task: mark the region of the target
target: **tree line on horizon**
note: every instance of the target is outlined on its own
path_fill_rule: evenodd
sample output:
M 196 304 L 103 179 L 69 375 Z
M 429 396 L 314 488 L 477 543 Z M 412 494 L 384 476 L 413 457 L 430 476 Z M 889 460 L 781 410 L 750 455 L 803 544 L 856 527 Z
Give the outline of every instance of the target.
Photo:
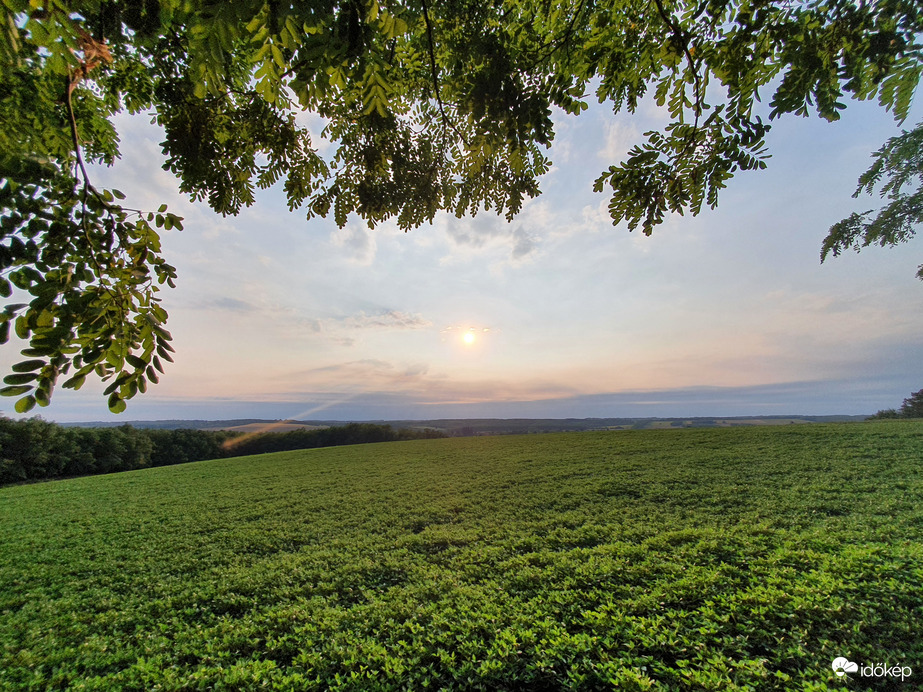
M 224 430 L 164 429 L 140 429 L 129 426 L 90 428 L 61 426 L 38 417 L 20 420 L 0 417 L 0 485 L 32 481 L 109 473 L 207 460 L 285 451 L 344 445 L 445 437 L 444 433 L 431 429 L 419 430 L 395 429 L 388 425 L 357 423 L 320 429 L 250 434 Z
M 923 388 L 903 400 L 900 409 L 886 409 L 880 410 L 875 414 L 868 420 L 877 419 L 916 418 L 923 418 Z

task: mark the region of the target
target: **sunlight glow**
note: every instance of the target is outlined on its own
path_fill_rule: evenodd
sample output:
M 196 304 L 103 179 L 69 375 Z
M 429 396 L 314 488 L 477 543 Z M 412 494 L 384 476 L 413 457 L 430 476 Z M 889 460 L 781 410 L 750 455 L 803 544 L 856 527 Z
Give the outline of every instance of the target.
M 473 331 L 469 330 L 464 333 L 463 337 L 463 341 L 467 344 L 473 344 L 475 340 L 475 335 Z
M 305 410 L 291 418 L 268 423 L 263 429 L 245 434 L 239 437 L 227 439 L 222 444 L 222 449 L 230 449 L 254 437 L 267 432 L 280 431 L 284 430 L 286 425 L 292 423 L 298 423 L 298 419 L 303 419 L 317 412 L 355 399 L 360 394 L 356 393 L 341 397 Z

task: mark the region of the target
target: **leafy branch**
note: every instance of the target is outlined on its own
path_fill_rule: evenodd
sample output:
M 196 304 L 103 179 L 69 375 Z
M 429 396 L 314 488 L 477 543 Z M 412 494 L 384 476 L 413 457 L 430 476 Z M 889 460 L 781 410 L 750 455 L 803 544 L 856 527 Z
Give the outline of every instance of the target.
M 430 19 L 426 0 L 421 0 L 422 10 L 426 31 L 428 53 L 430 64 L 433 87 L 433 91 L 444 125 L 451 127 L 463 143 L 468 147 L 468 142 L 463 133 L 459 131 L 454 122 L 447 116 L 441 96 L 441 92 L 438 75 L 435 53 L 432 24 Z
M 697 131 L 700 116 L 702 112 L 704 103 L 701 88 L 699 69 L 693 57 L 689 43 L 689 37 L 683 32 L 679 23 L 666 12 L 660 0 L 653 0 L 660 16 L 672 33 L 675 43 L 681 47 L 694 81 L 694 94 L 695 100 L 694 104 L 695 120 L 693 127 L 693 133 Z
M 836 257 L 848 249 L 858 250 L 873 245 L 891 247 L 907 242 L 915 236 L 917 228 L 923 221 L 923 121 L 912 130 L 890 139 L 873 155 L 874 163 L 861 177 L 853 197 L 858 198 L 862 193 L 871 194 L 881 184 L 880 197 L 890 201 L 876 213 L 873 209 L 855 213 L 831 226 L 822 246 L 821 263 L 831 256 Z M 917 183 L 917 189 L 905 193 L 905 187 Z M 917 277 L 923 281 L 923 265 L 919 266 Z

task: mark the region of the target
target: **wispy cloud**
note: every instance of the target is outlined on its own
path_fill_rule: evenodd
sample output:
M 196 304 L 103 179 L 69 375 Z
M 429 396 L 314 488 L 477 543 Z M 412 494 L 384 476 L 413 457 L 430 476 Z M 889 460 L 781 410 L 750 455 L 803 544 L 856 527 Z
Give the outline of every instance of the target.
M 610 165 L 616 164 L 624 159 L 631 148 L 643 139 L 637 127 L 626 119 L 620 118 L 614 118 L 604 121 L 603 128 L 604 135 L 603 145 L 598 152 L 598 157 Z
M 441 258 L 440 264 L 451 265 L 468 262 L 475 258 L 487 257 L 502 264 L 518 266 L 536 256 L 544 233 L 551 217 L 545 203 L 527 202 L 515 223 L 508 222 L 505 218 L 488 212 L 471 219 L 448 219 L 443 226 L 450 252 Z
M 520 226 L 514 230 L 512 235 L 513 243 L 511 254 L 512 259 L 520 261 L 528 257 L 534 253 L 538 245 L 536 238 Z
M 505 238 L 510 235 L 509 223 L 503 218 L 489 213 L 482 213 L 472 219 L 451 219 L 447 225 L 446 231 L 451 242 L 457 247 L 472 249 L 480 249 L 497 240 Z
M 378 313 L 368 315 L 363 311 L 357 314 L 337 320 L 328 320 L 328 324 L 350 329 L 418 329 L 431 326 L 432 322 L 418 314 L 411 314 L 396 310 L 389 310 Z
M 344 250 L 349 260 L 356 264 L 366 266 L 371 265 L 375 259 L 377 248 L 377 243 L 372 231 L 357 221 L 335 230 L 331 235 L 331 241 L 333 245 Z
M 238 313 L 247 313 L 259 310 L 256 306 L 246 301 L 228 297 L 221 297 L 204 302 L 203 307 L 210 310 L 223 310 Z
M 303 370 L 294 370 L 279 374 L 273 378 L 278 383 L 277 388 L 281 390 L 278 394 L 288 399 L 301 397 L 308 391 L 315 392 L 319 391 L 336 392 L 352 395 L 381 391 L 421 391 L 425 389 L 424 383 L 429 367 L 426 363 L 413 363 L 397 365 L 391 362 L 379 359 L 367 358 L 328 364 Z

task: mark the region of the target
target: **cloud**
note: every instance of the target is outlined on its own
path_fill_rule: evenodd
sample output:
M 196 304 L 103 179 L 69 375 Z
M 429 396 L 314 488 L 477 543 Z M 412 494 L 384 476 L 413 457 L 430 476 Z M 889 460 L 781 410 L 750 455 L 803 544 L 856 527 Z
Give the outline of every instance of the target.
M 399 365 L 380 359 L 366 358 L 349 361 L 340 362 L 298 371 L 291 371 L 277 375 L 274 380 L 284 383 L 287 391 L 278 392 L 277 398 L 284 400 L 308 396 L 308 392 L 327 392 L 338 393 L 352 397 L 375 392 L 423 392 L 427 391 L 426 376 L 429 370 L 428 363 L 412 363 Z
M 323 136 L 323 134 L 328 124 L 328 120 L 313 112 L 309 111 L 300 111 L 296 110 L 295 116 L 296 124 L 309 132 L 311 139 L 311 146 L 322 156 L 331 156 L 334 143 Z
M 896 406 L 909 393 L 905 375 L 812 381 L 796 381 L 770 385 L 734 387 L 694 387 L 652 390 L 637 390 L 585 395 L 562 390 L 491 385 L 497 396 L 476 396 L 478 384 L 441 386 L 435 377 L 413 371 L 416 365 L 400 370 L 385 362 L 372 359 L 352 361 L 316 369 L 317 374 L 327 374 L 329 389 L 307 388 L 302 373 L 290 373 L 285 381 L 298 383 L 288 391 L 232 396 L 148 396 L 133 400 L 130 411 L 133 420 L 173 419 L 288 418 L 306 420 L 324 410 L 323 420 L 398 420 L 456 418 L 658 417 L 870 414 L 879 409 Z M 63 390 L 64 400 L 57 401 L 56 417 L 57 421 L 123 420 L 109 413 L 101 395 Z M 370 376 L 376 376 L 375 387 L 337 386 L 335 377 Z M 381 389 L 389 379 L 406 383 L 402 388 Z
M 370 370 L 374 371 L 389 370 L 394 368 L 389 362 L 378 359 L 360 359 L 352 361 L 313 368 L 303 372 L 306 374 L 312 374 L 334 372 L 354 371 L 358 368 L 363 371 Z
M 539 232 L 546 227 L 550 214 L 544 204 L 527 202 L 518 218 L 522 223 L 514 226 L 504 218 L 495 216 L 489 213 L 483 213 L 473 218 L 447 220 L 445 231 L 452 249 L 450 254 L 441 258 L 441 264 L 451 264 L 478 256 L 503 253 L 500 263 L 518 266 L 535 255 L 539 246 Z
M 635 390 L 587 395 L 575 394 L 564 389 L 517 385 L 507 388 L 499 384 L 496 389 L 498 396 L 478 396 L 475 389 L 484 383 L 458 384 L 435 388 L 430 380 L 426 390 L 413 387 L 387 391 L 371 391 L 350 395 L 349 405 L 338 409 L 337 416 L 352 420 L 375 419 L 481 418 L 646 417 L 705 417 L 783 415 L 868 415 L 892 402 L 898 402 L 906 387 L 903 381 L 883 381 L 877 378 L 873 381 L 852 380 L 796 381 L 770 385 L 735 387 L 694 387 L 653 390 Z M 319 395 L 293 392 L 290 396 L 295 400 L 306 400 Z M 332 399 L 339 395 L 330 393 L 327 398 Z
M 504 218 L 495 216 L 488 213 L 482 213 L 472 218 L 466 219 L 453 219 L 449 221 L 446 230 L 450 240 L 454 245 L 467 248 L 478 249 L 482 248 L 494 240 L 509 236 L 509 224 Z
M 227 297 L 222 297 L 211 300 L 204 305 L 205 309 L 222 310 L 238 313 L 245 313 L 254 311 L 259 308 L 245 301 Z
M 357 314 L 334 322 L 338 325 L 350 329 L 417 329 L 431 326 L 431 322 L 418 314 L 410 314 L 395 310 L 382 311 L 384 312 L 369 315 L 362 311 Z
M 408 366 L 404 369 L 403 374 L 404 377 L 417 377 L 425 375 L 429 372 L 429 365 L 422 363 L 417 363 Z
M 557 106 L 552 106 L 551 113 L 554 135 L 554 149 L 553 147 L 554 160 L 559 163 L 566 163 L 571 160 L 574 147 L 574 135 L 579 129 L 575 122 L 576 118 Z
M 371 265 L 375 258 L 377 249 L 376 239 L 370 230 L 358 223 L 351 223 L 334 231 L 331 235 L 331 241 L 334 246 L 342 248 L 346 251 L 351 262 L 365 266 Z
M 405 312 L 397 310 L 383 310 L 371 314 L 361 311 L 352 315 L 341 317 L 317 318 L 300 318 L 294 321 L 300 331 L 305 331 L 311 334 L 321 336 L 343 347 L 354 347 L 358 342 L 354 335 L 376 331 L 398 331 L 424 329 L 432 325 L 431 321 L 419 314 Z
M 630 149 L 641 141 L 641 134 L 635 126 L 620 119 L 613 118 L 604 121 L 603 126 L 604 136 L 602 148 L 598 151 L 597 156 L 611 165 L 617 164 L 623 160 Z
M 534 253 L 537 247 L 537 241 L 535 237 L 527 232 L 522 227 L 518 227 L 513 232 L 513 245 L 511 253 L 512 259 L 519 261 L 523 260 Z

